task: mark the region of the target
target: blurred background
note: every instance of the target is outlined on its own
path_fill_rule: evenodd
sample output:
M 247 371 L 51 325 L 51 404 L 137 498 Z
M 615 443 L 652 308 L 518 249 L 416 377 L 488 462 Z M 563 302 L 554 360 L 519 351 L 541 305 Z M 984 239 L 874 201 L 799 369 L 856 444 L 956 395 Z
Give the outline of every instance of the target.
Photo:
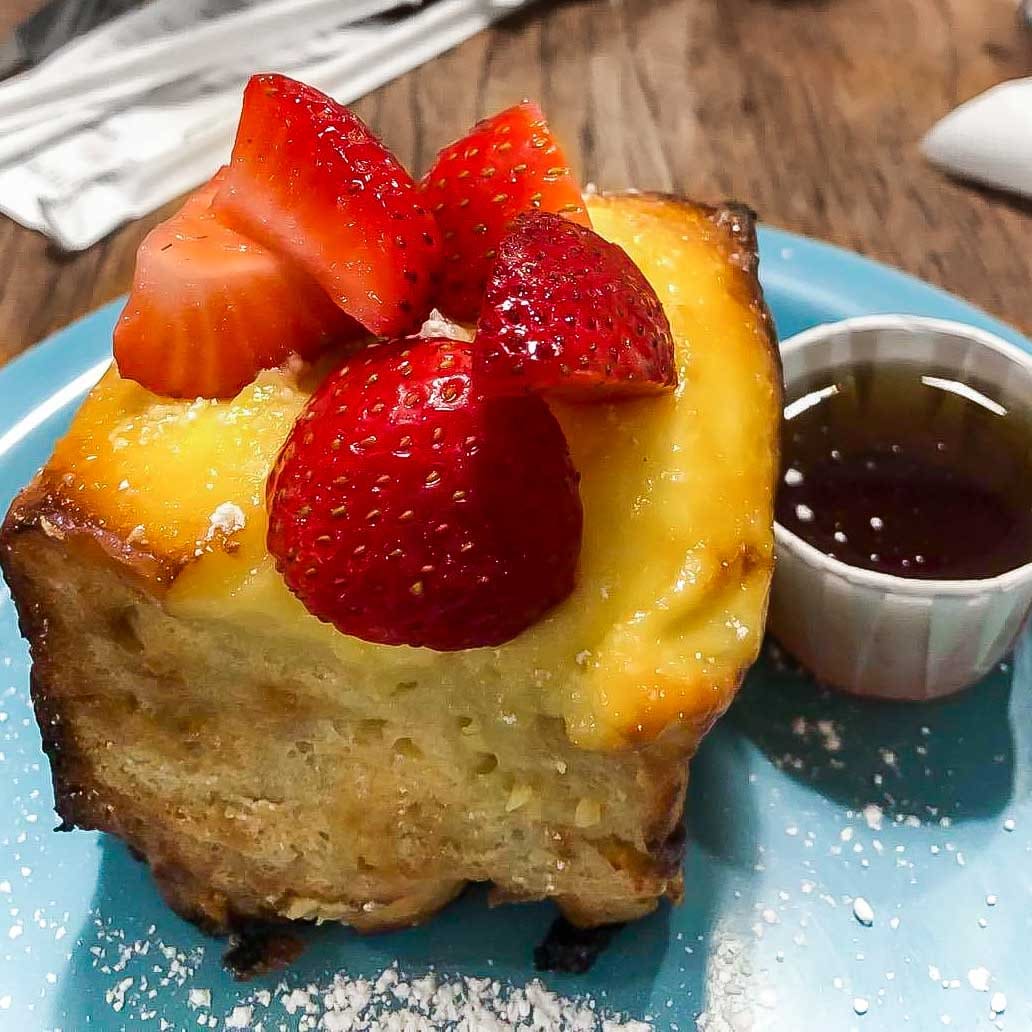
M 605 189 L 637 188 L 679 192 L 710 203 L 730 197 L 749 203 L 769 223 L 834 242 L 930 279 L 1032 334 L 1032 200 L 1018 192 L 961 183 L 930 164 L 920 149 L 922 138 L 954 108 L 1002 82 L 1032 75 L 1032 27 L 1017 0 L 573 0 L 522 4 L 519 0 L 450 0 L 372 5 L 339 0 L 328 17 L 326 0 L 296 0 L 297 17 L 279 22 L 290 0 L 108 0 L 59 0 L 34 22 L 25 21 L 47 6 L 37 0 L 0 0 L 0 69 L 25 73 L 0 84 L 0 207 L 34 225 L 33 207 L 45 192 L 63 189 L 61 221 L 43 233 L 0 215 L 0 362 L 128 288 L 136 246 L 148 230 L 177 207 L 168 190 L 185 193 L 227 157 L 222 107 L 245 71 L 321 67 L 360 114 L 417 175 L 426 169 L 436 152 L 478 118 L 528 95 L 540 102 L 582 179 Z M 1000 160 L 1023 161 L 1021 146 L 1032 149 L 1032 97 L 1027 84 L 989 117 L 970 118 Z M 160 45 L 161 19 L 149 27 L 139 56 L 112 20 L 90 37 L 80 33 L 96 21 L 162 5 L 177 46 Z M 204 126 L 172 144 L 159 127 L 173 127 L 184 105 Z M 265 17 L 264 28 L 219 35 L 222 17 Z M 78 65 L 47 52 L 67 37 L 81 50 Z M 352 15 L 371 11 L 378 18 L 342 28 Z M 30 66 L 50 61 L 47 76 Z

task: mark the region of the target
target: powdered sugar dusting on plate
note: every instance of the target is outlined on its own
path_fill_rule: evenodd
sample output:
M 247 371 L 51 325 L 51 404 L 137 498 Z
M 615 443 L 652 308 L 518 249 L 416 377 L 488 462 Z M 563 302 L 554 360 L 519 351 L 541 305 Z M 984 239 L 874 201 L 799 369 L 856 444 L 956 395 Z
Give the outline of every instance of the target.
M 559 995 L 535 979 L 522 986 L 511 986 L 490 978 L 448 977 L 432 972 L 413 978 L 393 964 L 374 978 L 352 977 L 340 972 L 323 981 L 292 988 L 282 981 L 275 990 L 259 989 L 242 993 L 242 999 L 224 1014 L 211 1010 L 211 990 L 195 987 L 188 988 L 188 1001 L 200 1028 L 248 1029 L 263 1032 L 291 1029 L 300 1032 L 360 1032 L 367 1029 L 388 1032 L 486 1032 L 523 1029 L 556 1032 L 652 1032 L 653 1024 L 604 1011 L 589 997 L 571 998 Z M 147 978 L 118 977 L 106 997 L 115 1014 L 130 1011 L 144 1021 L 153 1016 L 146 1005 L 149 993 Z
M 589 995 L 570 997 L 551 991 L 539 978 L 517 986 L 497 979 L 441 974 L 432 969 L 420 975 L 409 974 L 395 962 L 374 976 L 362 977 L 339 972 L 300 986 L 281 981 L 275 988 L 243 988 L 228 1008 L 217 1005 L 211 987 L 199 983 L 204 947 L 182 949 L 154 935 L 129 943 L 121 930 L 98 916 L 93 923 L 97 941 L 90 949 L 94 968 L 111 980 L 104 997 L 115 1019 L 146 1024 L 168 1032 L 174 1027 L 158 1016 L 156 1007 L 172 993 L 185 994 L 186 1005 L 197 1027 L 276 1032 L 495 1032 L 522 1029 L 553 1032 L 653 1032 L 653 1023 L 607 1010 Z

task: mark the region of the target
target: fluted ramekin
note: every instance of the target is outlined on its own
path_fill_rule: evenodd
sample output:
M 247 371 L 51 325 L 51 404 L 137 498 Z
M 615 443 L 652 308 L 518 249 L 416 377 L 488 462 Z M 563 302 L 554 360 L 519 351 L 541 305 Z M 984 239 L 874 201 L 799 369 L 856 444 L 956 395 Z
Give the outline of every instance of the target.
M 1032 561 L 995 577 L 977 580 L 927 580 L 904 578 L 851 566 L 820 551 L 780 524 L 775 525 L 778 562 L 771 597 L 770 628 L 780 643 L 822 682 L 859 695 L 904 700 L 926 700 L 951 694 L 981 679 L 1009 651 L 1032 607 Z M 988 332 L 962 324 L 920 317 L 883 315 L 855 318 L 806 330 L 781 344 L 787 397 L 791 397 L 794 384 L 817 373 L 858 362 L 915 361 L 958 376 L 962 382 L 971 377 L 994 388 L 994 401 L 1032 411 L 1032 356 Z

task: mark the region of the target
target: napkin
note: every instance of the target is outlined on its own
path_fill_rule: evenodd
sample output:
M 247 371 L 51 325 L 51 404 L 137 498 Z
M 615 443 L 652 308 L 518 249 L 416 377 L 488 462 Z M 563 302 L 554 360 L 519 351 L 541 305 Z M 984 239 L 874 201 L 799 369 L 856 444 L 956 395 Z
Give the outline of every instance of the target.
M 148 4 L 77 39 L 32 70 L 0 84 L 0 210 L 22 224 L 43 233 L 68 252 L 88 248 L 124 222 L 142 216 L 206 181 L 230 156 L 244 82 L 255 70 L 284 72 L 318 87 L 346 104 L 467 39 L 529 0 L 347 0 L 153 0 Z
M 975 97 L 949 113 L 930 130 L 921 143 L 922 152 L 931 162 L 949 173 L 996 188 L 1032 198 L 1032 77 L 1003 83 Z

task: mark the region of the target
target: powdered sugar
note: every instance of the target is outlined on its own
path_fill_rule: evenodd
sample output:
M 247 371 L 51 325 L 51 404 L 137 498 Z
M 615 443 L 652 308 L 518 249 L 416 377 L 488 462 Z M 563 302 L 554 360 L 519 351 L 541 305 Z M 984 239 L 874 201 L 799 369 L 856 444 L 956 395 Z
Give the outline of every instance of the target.
M 458 1032 L 500 1032 L 520 1029 L 561 1032 L 650 1032 L 652 1024 L 603 1012 L 592 999 L 560 997 L 536 978 L 523 986 L 510 986 L 493 979 L 468 977 L 445 977 L 432 973 L 412 978 L 393 965 L 374 978 L 351 977 L 339 972 L 328 981 L 290 989 L 283 983 L 273 994 L 251 993 L 226 1016 L 225 1023 L 228 1028 L 277 1029 L 286 1015 L 299 1032 L 357 1032 L 361 1030 L 383 1030 L 387 1032 L 417 1032 L 447 1030 Z
M 450 320 L 437 309 L 433 309 L 418 332 L 418 336 L 426 338 L 443 338 L 464 341 L 472 341 L 474 335 L 467 328 Z
M 105 994 L 107 1004 L 120 1020 L 153 1021 L 160 995 L 185 990 L 187 1006 L 197 1027 L 268 1032 L 499 1032 L 651 1032 L 653 1024 L 606 1010 L 590 997 L 566 997 L 553 992 L 538 978 L 518 986 L 490 978 L 444 975 L 433 970 L 419 975 L 408 974 L 396 963 L 369 977 L 352 976 L 342 972 L 299 987 L 282 980 L 276 988 L 241 989 L 231 1004 L 220 1004 L 214 991 L 199 982 L 204 953 L 196 949 L 186 952 L 155 938 L 128 943 L 117 930 L 99 918 L 95 925 L 98 945 L 91 948 L 95 969 L 113 979 Z M 155 1028 L 170 1028 L 161 1018 Z

